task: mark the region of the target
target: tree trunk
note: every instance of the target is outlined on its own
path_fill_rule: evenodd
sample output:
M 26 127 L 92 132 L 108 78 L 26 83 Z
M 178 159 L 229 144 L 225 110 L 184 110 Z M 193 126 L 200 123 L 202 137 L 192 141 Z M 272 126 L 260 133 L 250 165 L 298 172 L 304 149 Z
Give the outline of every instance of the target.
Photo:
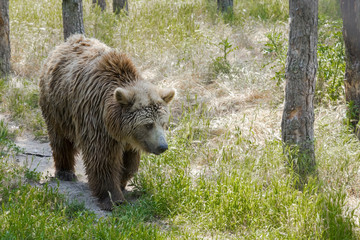
M 7 0 L 1 0 L 0 3 L 0 77 L 6 77 L 10 72 L 10 59 L 11 55 L 10 44 L 10 40 L 9 35 L 10 37 L 9 18 L 9 1 Z
M 360 11 L 360 0 L 341 0 L 341 9 L 343 21 L 343 36 L 345 44 L 346 58 L 346 66 L 344 82 L 345 88 L 345 93 L 346 101 L 348 104 L 348 114 L 347 114 L 351 124 L 354 128 L 354 130 L 357 136 L 360 137 L 359 130 L 357 127 L 359 121 L 360 107 Z
M 230 11 L 231 13 L 233 6 L 233 0 L 217 0 L 217 2 L 218 10 L 219 10 L 224 13 L 228 12 Z
M 100 7 L 102 11 L 105 11 L 106 9 L 106 1 L 104 0 L 92 0 L 93 6 L 97 5 L 96 4 Z
M 125 10 L 127 14 L 128 12 L 128 0 L 113 0 L 113 12 L 117 14 L 119 14 L 121 10 Z
M 70 35 L 78 33 L 81 34 L 85 33 L 84 29 L 83 18 L 83 13 L 82 0 L 63 0 L 62 5 L 63 23 L 64 33 L 64 37 L 65 41 Z
M 314 118 L 314 95 L 317 66 L 317 34 L 318 12 L 318 0 L 289 0 L 290 21 L 289 45 L 287 55 L 286 74 L 285 100 L 281 126 L 282 128 L 282 139 L 284 143 L 284 151 L 288 157 L 291 155 L 291 159 L 296 160 L 291 163 L 296 171 L 301 177 L 305 177 L 310 173 L 314 172 L 316 166 L 314 148 L 314 132 L 313 128 Z M 291 152 L 296 149 L 297 152 Z

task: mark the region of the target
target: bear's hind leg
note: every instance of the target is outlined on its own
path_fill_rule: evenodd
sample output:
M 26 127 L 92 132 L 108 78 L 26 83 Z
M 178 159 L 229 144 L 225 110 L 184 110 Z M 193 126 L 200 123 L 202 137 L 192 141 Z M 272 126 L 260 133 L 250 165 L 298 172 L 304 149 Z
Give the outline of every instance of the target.
M 50 144 L 52 148 L 54 161 L 55 163 L 55 177 L 56 177 L 61 180 L 66 181 L 76 181 L 77 179 L 76 175 L 75 174 L 75 156 L 77 152 L 73 143 L 67 139 L 59 136 L 56 136 L 56 138 L 50 139 Z
M 121 189 L 124 190 L 127 184 L 127 183 L 134 175 L 138 170 L 140 161 L 140 152 L 138 151 L 132 150 L 128 150 L 123 153 L 123 171 L 119 174 L 121 174 Z

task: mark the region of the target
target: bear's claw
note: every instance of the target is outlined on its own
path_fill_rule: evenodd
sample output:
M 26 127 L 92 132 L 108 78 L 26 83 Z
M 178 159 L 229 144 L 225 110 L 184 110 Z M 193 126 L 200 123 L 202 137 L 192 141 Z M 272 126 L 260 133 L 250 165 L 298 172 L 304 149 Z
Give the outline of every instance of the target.
M 116 206 L 122 205 L 127 203 L 127 201 L 125 200 L 118 200 L 114 202 L 113 202 L 109 197 L 105 199 L 100 202 L 99 203 L 99 207 L 103 210 L 108 211 L 112 211 L 115 205 Z
M 57 178 L 60 180 L 65 181 L 77 181 L 77 177 L 74 172 L 70 171 L 56 171 L 55 176 Z

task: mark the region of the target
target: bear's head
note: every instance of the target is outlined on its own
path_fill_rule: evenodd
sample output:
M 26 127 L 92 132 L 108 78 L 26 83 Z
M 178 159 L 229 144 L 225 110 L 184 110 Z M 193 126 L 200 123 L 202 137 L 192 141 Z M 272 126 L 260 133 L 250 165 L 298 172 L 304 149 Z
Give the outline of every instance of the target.
M 131 86 L 121 87 L 116 88 L 114 92 L 114 98 L 118 112 L 115 121 L 118 121 L 112 126 L 115 127 L 115 132 L 118 132 L 116 138 L 120 141 L 125 141 L 131 145 L 134 148 L 157 155 L 162 153 L 168 149 L 168 145 L 165 136 L 165 132 L 169 119 L 168 105 L 172 100 L 175 94 L 174 89 L 167 88 L 161 89 L 150 83 L 144 81 L 140 81 Z M 121 131 L 116 131 L 117 129 Z

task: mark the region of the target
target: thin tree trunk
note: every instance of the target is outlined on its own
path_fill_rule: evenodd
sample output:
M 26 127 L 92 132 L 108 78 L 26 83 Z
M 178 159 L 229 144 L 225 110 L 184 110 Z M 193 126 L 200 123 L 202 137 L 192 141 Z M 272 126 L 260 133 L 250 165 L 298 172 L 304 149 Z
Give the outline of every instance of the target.
M 64 37 L 65 41 L 70 35 L 78 33 L 81 34 L 85 33 L 84 29 L 83 18 L 83 13 L 82 0 L 63 0 L 62 4 L 63 22 L 64 33 Z
M 92 0 L 93 5 L 95 6 L 96 4 L 100 7 L 102 11 L 105 11 L 106 9 L 106 1 L 104 0 Z
M 295 161 L 291 163 L 300 176 L 305 177 L 310 173 L 315 171 L 316 166 L 314 148 L 314 132 L 313 128 L 314 118 L 314 93 L 316 80 L 317 62 L 317 34 L 318 12 L 318 0 L 289 0 L 290 20 L 289 46 L 287 55 L 286 74 L 285 100 L 281 126 L 282 128 L 282 139 L 284 143 L 284 151 L 287 155 L 292 154 L 292 160 L 295 156 Z M 299 151 L 295 153 L 289 153 L 295 148 Z
M 9 1 L 7 0 L 1 0 L 0 3 L 0 77 L 6 77 L 10 72 L 10 61 L 11 53 L 10 44 L 10 40 L 9 35 L 10 37 L 9 18 Z
M 119 14 L 121 10 L 125 10 L 127 14 L 128 12 L 128 0 L 113 0 L 113 12 L 117 14 Z
M 357 126 L 359 121 L 360 109 L 360 11 L 360 0 L 341 0 L 341 9 L 343 21 L 343 36 L 345 44 L 346 58 L 346 66 L 344 83 L 345 87 L 345 93 L 346 101 L 348 104 L 348 117 L 352 125 L 357 136 L 360 137 L 360 132 Z
M 224 13 L 229 12 L 231 12 L 233 7 L 233 0 L 217 0 L 217 2 L 218 10 L 219 10 Z

